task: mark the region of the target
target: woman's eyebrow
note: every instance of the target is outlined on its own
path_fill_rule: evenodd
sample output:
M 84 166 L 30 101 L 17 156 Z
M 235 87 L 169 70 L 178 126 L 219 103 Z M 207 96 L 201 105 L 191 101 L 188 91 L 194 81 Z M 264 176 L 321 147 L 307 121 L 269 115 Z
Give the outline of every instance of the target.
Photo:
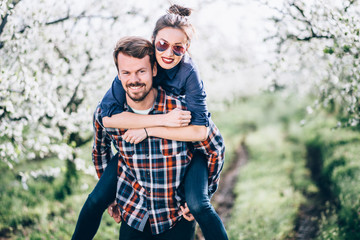
M 170 43 L 168 41 L 162 38 L 159 39 L 163 41 L 164 41 L 168 43 Z M 182 44 L 183 46 L 183 43 L 182 42 L 178 42 L 173 44 Z

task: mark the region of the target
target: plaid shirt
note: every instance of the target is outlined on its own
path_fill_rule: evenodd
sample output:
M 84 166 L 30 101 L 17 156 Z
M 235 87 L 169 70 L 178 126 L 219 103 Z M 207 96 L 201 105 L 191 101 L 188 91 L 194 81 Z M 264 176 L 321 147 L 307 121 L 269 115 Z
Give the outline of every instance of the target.
M 130 226 L 140 231 L 144 230 L 145 224 L 149 219 L 152 234 L 159 234 L 171 228 L 181 216 L 180 203 L 185 202 L 179 189 L 185 174 L 186 168 L 189 164 L 193 154 L 186 142 L 168 140 L 154 137 L 150 137 L 137 144 L 126 143 L 121 137 L 127 129 L 104 128 L 101 119 L 101 108 L 98 106 L 94 114 L 94 124 L 95 136 L 92 157 L 99 178 L 102 174 L 112 156 L 111 141 L 119 153 L 117 194 L 116 198 L 124 221 Z M 210 120 L 210 130 L 208 138 L 202 142 L 193 142 L 194 148 L 204 153 L 208 160 L 209 182 L 209 194 L 213 194 L 217 188 L 221 170 L 223 166 L 225 149 L 222 136 L 214 124 Z M 164 114 L 176 108 L 185 109 L 185 104 L 179 100 L 166 94 L 163 90 L 159 88 L 156 100 L 149 114 Z M 131 111 L 126 105 L 124 110 Z

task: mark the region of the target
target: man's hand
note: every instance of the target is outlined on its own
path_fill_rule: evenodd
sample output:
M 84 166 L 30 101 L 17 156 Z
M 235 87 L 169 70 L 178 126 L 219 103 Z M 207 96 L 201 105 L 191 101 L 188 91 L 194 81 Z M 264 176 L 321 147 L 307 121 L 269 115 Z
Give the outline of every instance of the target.
M 122 137 L 124 140 L 125 141 L 133 144 L 137 144 L 145 139 L 146 139 L 147 135 L 144 128 L 140 128 L 138 129 L 128 129 Z
M 191 214 L 189 209 L 187 205 L 187 203 L 185 203 L 185 207 L 181 206 L 180 207 L 181 211 L 182 209 L 183 217 L 188 221 L 193 221 L 194 219 L 193 215 Z
M 181 127 L 188 126 L 190 122 L 191 118 L 191 112 L 182 110 L 176 108 L 165 115 L 165 119 L 164 124 L 165 127 Z
M 108 210 L 108 214 L 116 221 L 114 222 L 120 223 L 121 221 L 121 216 L 119 208 L 115 200 L 113 203 L 109 205 Z

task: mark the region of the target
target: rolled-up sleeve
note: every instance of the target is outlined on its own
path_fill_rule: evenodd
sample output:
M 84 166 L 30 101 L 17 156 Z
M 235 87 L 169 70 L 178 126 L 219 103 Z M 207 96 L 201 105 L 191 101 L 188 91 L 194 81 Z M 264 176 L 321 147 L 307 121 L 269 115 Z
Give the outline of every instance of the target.
M 208 161 L 208 173 L 209 195 L 214 194 L 218 187 L 219 180 L 220 178 L 220 174 L 223 168 L 225 157 L 225 147 L 223 138 L 218 129 L 213 122 L 209 119 L 209 134 L 208 138 L 204 141 L 200 142 L 194 142 L 194 148 L 202 152 L 206 157 Z

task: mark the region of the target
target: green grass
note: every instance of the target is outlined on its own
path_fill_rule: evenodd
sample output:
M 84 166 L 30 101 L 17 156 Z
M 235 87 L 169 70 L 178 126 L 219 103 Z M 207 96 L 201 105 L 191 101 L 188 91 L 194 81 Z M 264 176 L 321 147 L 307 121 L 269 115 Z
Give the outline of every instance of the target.
M 17 165 L 11 170 L 2 162 L 0 162 L 0 168 L 2 172 L 2 181 L 0 185 L 0 238 L 5 237 L 11 239 L 70 239 L 75 227 L 77 217 L 86 198 L 96 184 L 97 180 L 94 176 L 88 175 L 80 171 L 78 173 L 79 177 L 77 182 L 75 182 L 71 188 L 72 194 L 67 194 L 59 198 L 59 194 L 64 186 L 64 178 L 66 170 L 66 162 L 55 158 L 51 158 L 43 161 L 31 161 Z M 29 173 L 31 170 L 48 169 L 51 167 L 60 167 L 61 171 L 59 177 L 55 178 L 48 177 L 35 179 L 30 177 L 27 182 L 28 190 L 23 189 L 21 182 L 21 178 L 18 174 L 20 171 Z M 104 214 L 98 235 L 93 239 L 117 239 L 118 235 L 119 225 L 112 220 L 108 214 Z M 91 144 L 83 147 L 79 153 L 79 157 L 86 159 L 86 165 L 92 167 L 93 165 L 90 158 Z
M 301 131 L 300 122 L 305 115 L 304 107 L 298 99 L 290 96 L 266 94 L 248 99 L 241 99 L 227 109 L 225 114 L 218 117 L 216 122 L 225 137 L 226 141 L 231 143 L 231 147 L 227 149 L 227 156 L 233 157 L 233 153 L 243 139 L 249 151 L 249 161 L 240 171 L 240 175 L 235 190 L 237 196 L 231 218 L 226 226 L 229 234 L 230 239 L 284 239 L 292 236 L 299 205 L 305 201 L 302 192 L 309 189 L 317 191 L 316 187 L 309 178 L 309 172 L 305 167 L 305 147 L 299 143 L 298 135 Z
M 331 195 L 331 203 L 329 203 L 324 213 L 320 223 L 320 233 L 317 239 L 330 239 L 334 240 L 347 239 L 360 239 L 360 158 L 359 152 L 360 142 L 360 137 L 358 132 L 350 129 L 337 129 L 332 131 L 321 129 L 317 134 L 311 138 L 315 144 L 319 146 L 323 157 L 322 161 L 323 165 L 320 174 L 319 186 L 328 190 Z M 320 124 L 315 122 L 314 127 Z
M 301 146 L 297 149 L 285 140 L 281 132 L 281 128 L 274 126 L 270 126 L 260 130 L 249 136 L 246 143 L 249 146 L 250 156 L 249 162 L 241 169 L 238 183 L 235 190 L 238 196 L 236 200 L 232 218 L 228 228 L 231 239 L 281 239 L 287 236 L 292 232 L 299 205 L 304 201 L 302 194 L 294 187 L 294 176 L 303 177 L 305 172 Z M 291 152 L 296 150 L 298 154 Z M 300 181 L 297 177 L 295 181 Z

